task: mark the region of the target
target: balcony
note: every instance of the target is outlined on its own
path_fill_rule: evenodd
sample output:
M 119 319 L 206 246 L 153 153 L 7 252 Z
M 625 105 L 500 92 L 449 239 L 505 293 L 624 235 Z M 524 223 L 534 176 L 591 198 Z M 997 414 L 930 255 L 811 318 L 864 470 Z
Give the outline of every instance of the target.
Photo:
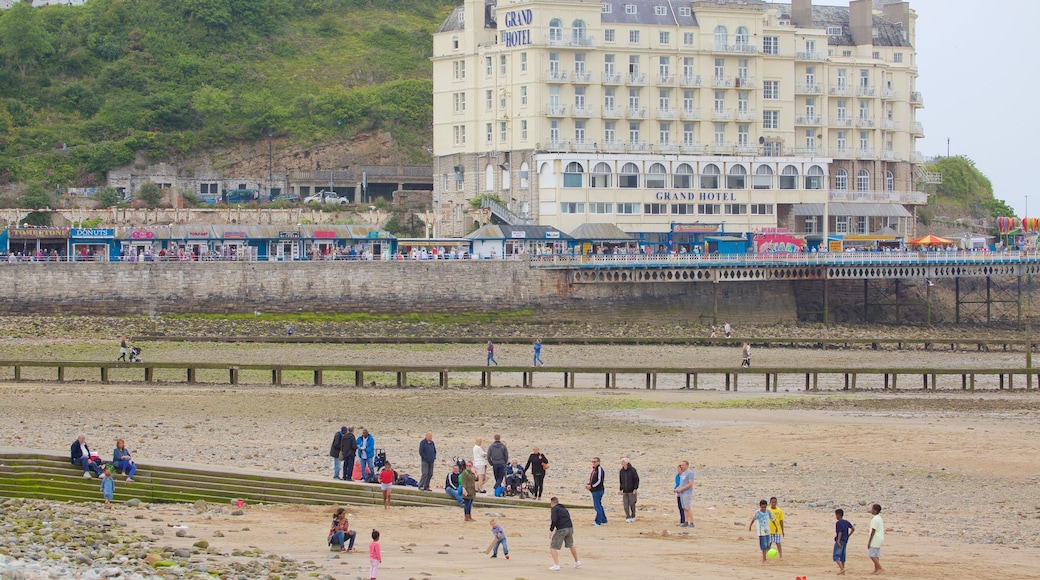
M 815 83 L 799 83 L 795 85 L 795 94 L 822 94 L 822 85 Z
M 758 48 L 756 45 L 752 45 L 745 42 L 741 42 L 732 45 L 720 43 L 715 43 L 713 47 L 713 52 L 748 54 L 758 54 Z
M 916 164 L 920 164 L 924 163 L 925 159 L 924 155 L 919 152 L 913 152 L 910 157 L 910 161 Z
M 880 157 L 877 152 L 871 149 L 857 149 L 852 152 L 856 159 L 875 159 Z
M 582 140 L 581 141 L 575 140 L 573 144 L 574 150 L 580 152 L 592 152 L 596 150 L 596 144 Z
M 624 152 L 626 148 L 624 143 L 617 142 L 613 141 L 607 141 L 602 143 L 602 147 L 605 151 L 610 152 Z
M 723 155 L 733 155 L 736 151 L 735 145 L 727 142 L 728 143 L 718 143 L 705 147 L 704 153 L 708 154 Z
M 875 120 L 870 118 L 858 118 L 856 121 L 856 127 L 861 128 L 874 128 L 876 125 Z
M 573 82 L 579 84 L 588 84 L 592 82 L 592 73 L 585 71 L 574 71 L 572 77 Z
M 712 119 L 716 121 L 732 121 L 734 117 L 732 109 L 717 109 L 713 110 Z
M 647 76 L 645 73 L 629 73 L 626 77 L 626 84 L 635 85 L 639 85 L 646 84 Z
M 638 118 L 642 119 L 647 117 L 647 107 L 629 107 L 627 111 L 627 118 Z
M 672 108 L 658 108 L 656 112 L 656 117 L 663 119 L 675 119 L 677 116 L 677 110 Z
M 678 153 L 680 148 L 678 144 L 674 142 L 660 142 L 655 145 L 656 151 L 663 153 Z
M 798 115 L 795 119 L 795 126 L 819 126 L 824 124 L 822 117 L 817 115 Z
M 683 120 L 699 120 L 702 118 L 702 114 L 701 109 L 697 108 L 684 108 L 680 110 L 680 118 Z
M 916 136 L 923 137 L 924 135 L 923 125 L 919 122 L 915 122 L 910 125 L 910 131 L 912 135 Z
M 558 83 L 567 81 L 568 75 L 567 71 L 562 71 L 564 70 L 550 68 L 550 69 L 546 71 L 545 81 Z
M 742 89 L 752 89 L 757 87 L 757 81 L 756 77 L 750 76 L 738 76 L 734 80 L 734 84 L 735 88 Z
M 605 118 L 618 118 L 622 117 L 624 112 L 621 108 L 614 106 L 604 106 L 602 116 Z
M 546 115 L 552 117 L 559 117 L 566 116 L 568 107 L 564 104 L 548 104 L 546 107 Z
M 595 115 L 595 108 L 591 106 L 586 105 L 582 106 L 575 105 L 572 112 L 573 116 L 580 117 L 591 117 Z
M 878 202 L 897 203 L 921 205 L 927 203 L 927 194 L 922 192 L 912 191 L 861 191 L 839 190 L 828 190 L 828 201 L 833 202 Z
M 853 123 L 852 119 L 848 117 L 838 117 L 832 121 L 832 125 L 839 127 L 852 127 Z
M 706 151 L 706 147 L 704 145 L 697 143 L 685 143 L 680 146 L 680 152 L 684 154 L 702 154 Z
M 825 149 L 821 147 L 803 147 L 801 148 L 788 148 L 786 151 L 788 155 L 798 157 L 821 157 L 826 155 Z
M 626 151 L 649 151 L 650 147 L 649 143 L 646 142 L 630 141 L 626 144 Z
M 885 160 L 892 161 L 897 159 L 897 153 L 891 150 L 882 150 L 881 153 L 881 158 Z
M 876 96 L 877 92 L 877 88 L 870 86 L 859 86 L 857 88 L 856 95 L 860 97 L 872 97 Z
M 826 60 L 826 54 L 824 53 L 813 51 L 797 51 L 796 54 L 796 60 L 809 61 L 822 61 Z
M 888 87 L 883 87 L 880 92 L 881 98 L 885 100 L 898 100 L 899 96 L 899 93 L 893 89 Z
M 882 119 L 880 125 L 882 129 L 889 130 L 898 130 L 899 126 L 897 122 L 891 119 Z
M 620 85 L 622 82 L 622 75 L 618 73 L 610 72 L 604 72 L 602 76 L 602 80 L 603 84 L 609 84 Z
M 713 77 L 712 82 L 712 86 L 716 88 L 728 88 L 733 87 L 734 80 L 733 77 Z
M 736 115 L 736 121 L 742 121 L 749 122 L 757 120 L 756 111 L 753 109 L 748 109 L 742 110 L 738 109 Z
M 657 80 L 657 85 L 668 86 L 674 86 L 676 82 L 676 79 L 674 75 L 658 75 Z
M 919 107 L 923 107 L 923 98 L 921 92 L 915 91 L 910 93 L 910 103 L 915 106 Z
M 689 75 L 680 77 L 679 81 L 681 87 L 701 87 L 701 75 Z
M 851 93 L 847 85 L 830 85 L 828 89 L 828 94 L 831 96 L 850 96 Z
M 556 47 L 590 47 L 594 45 L 594 38 L 590 36 L 574 36 L 576 35 L 564 36 L 560 34 L 549 33 L 546 37 L 546 45 Z
M 735 149 L 735 154 L 743 156 L 750 156 L 757 155 L 758 151 L 758 147 L 750 146 L 745 144 L 743 145 L 737 145 Z
M 844 147 L 838 146 L 840 147 L 831 148 L 829 154 L 832 158 L 843 159 L 852 159 L 854 156 L 851 149 Z
M 566 140 L 560 141 L 548 141 L 545 145 L 545 150 L 555 152 L 567 152 L 570 148 L 570 142 Z

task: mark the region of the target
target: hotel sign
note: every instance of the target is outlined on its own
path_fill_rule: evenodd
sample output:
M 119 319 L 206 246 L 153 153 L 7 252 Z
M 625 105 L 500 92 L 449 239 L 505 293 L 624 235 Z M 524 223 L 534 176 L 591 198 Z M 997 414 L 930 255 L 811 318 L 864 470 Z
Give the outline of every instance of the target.
M 732 192 L 678 192 L 660 191 L 655 193 L 655 199 L 662 201 L 688 201 L 715 202 L 736 201 L 736 194 Z
M 533 24 L 533 12 L 529 9 L 506 11 L 503 16 L 503 21 L 504 29 L 501 33 L 501 39 L 506 47 L 522 46 L 531 45 L 532 43 L 530 26 Z M 516 30 L 509 29 L 519 28 Z

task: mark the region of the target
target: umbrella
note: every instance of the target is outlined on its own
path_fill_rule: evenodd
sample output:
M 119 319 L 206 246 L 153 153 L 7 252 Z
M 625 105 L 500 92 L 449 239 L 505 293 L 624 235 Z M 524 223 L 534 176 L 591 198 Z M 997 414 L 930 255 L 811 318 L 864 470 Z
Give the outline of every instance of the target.
M 946 245 L 954 244 L 952 240 L 929 234 L 913 240 L 908 243 L 913 246 L 923 246 Z

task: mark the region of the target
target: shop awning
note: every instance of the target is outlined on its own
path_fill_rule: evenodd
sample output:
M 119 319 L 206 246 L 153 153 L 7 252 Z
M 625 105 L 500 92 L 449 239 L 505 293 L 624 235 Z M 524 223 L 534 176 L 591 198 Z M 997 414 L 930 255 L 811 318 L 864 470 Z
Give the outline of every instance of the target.
M 832 216 L 913 218 L 912 214 L 900 204 L 866 203 L 834 202 L 827 204 L 828 215 Z M 793 204 L 793 211 L 795 216 L 822 216 L 824 212 L 824 204 L 820 203 Z

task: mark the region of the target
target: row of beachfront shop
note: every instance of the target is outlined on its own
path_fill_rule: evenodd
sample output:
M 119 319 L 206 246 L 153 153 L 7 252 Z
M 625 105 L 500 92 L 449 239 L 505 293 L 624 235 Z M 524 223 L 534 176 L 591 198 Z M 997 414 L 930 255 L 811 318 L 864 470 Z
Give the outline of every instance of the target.
M 659 234 L 629 234 L 612 224 L 584 224 L 569 234 L 547 225 L 486 225 L 459 239 L 398 238 L 378 227 L 362 225 L 304 225 L 294 226 L 225 224 L 221 225 L 165 225 L 119 228 L 70 228 L 19 226 L 0 231 L 0 254 L 8 261 L 83 261 L 240 260 L 275 261 L 341 259 L 490 259 L 523 255 L 675 253 L 709 254 L 788 253 L 858 249 L 895 249 L 903 246 L 903 238 L 887 233 L 870 236 L 830 236 L 825 247 L 820 236 L 801 236 L 778 230 L 757 233 L 749 238 L 744 235 L 728 235 L 718 224 L 673 224 L 670 231 Z

